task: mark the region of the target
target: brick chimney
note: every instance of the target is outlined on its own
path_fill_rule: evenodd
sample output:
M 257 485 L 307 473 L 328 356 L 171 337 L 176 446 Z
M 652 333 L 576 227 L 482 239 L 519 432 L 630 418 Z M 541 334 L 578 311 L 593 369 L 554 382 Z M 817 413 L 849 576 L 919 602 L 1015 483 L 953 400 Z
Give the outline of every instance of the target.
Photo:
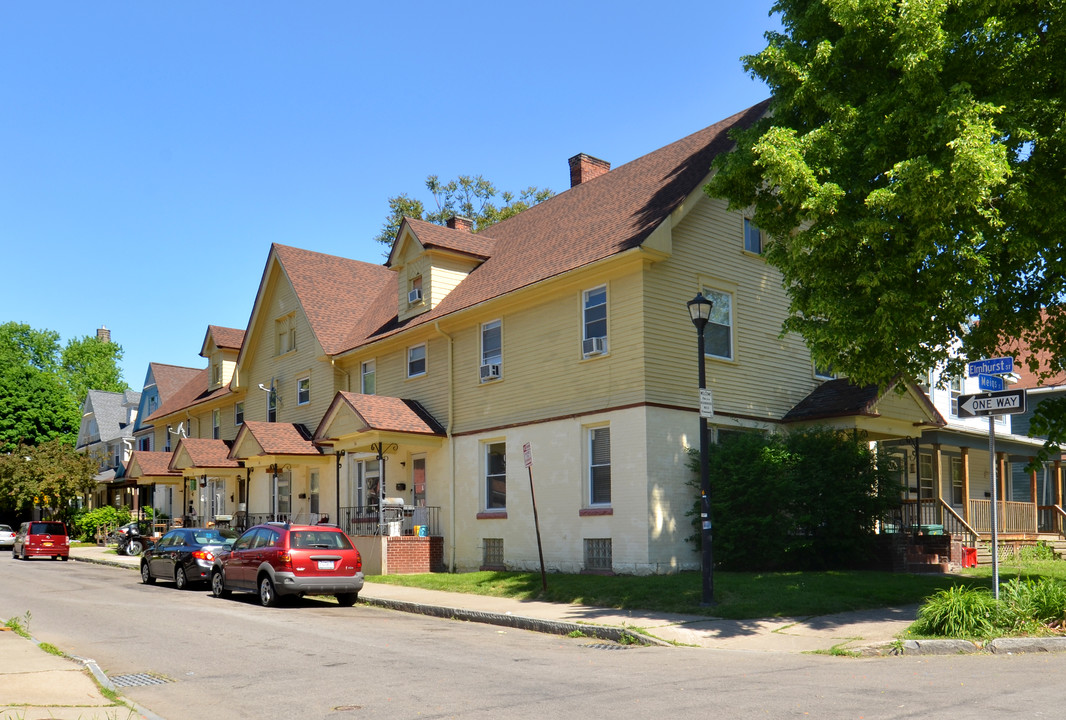
M 574 187 L 580 184 L 588 181 L 607 173 L 610 169 L 610 163 L 606 161 L 581 153 L 569 159 L 571 187 Z
M 464 217 L 454 215 L 447 219 L 446 224 L 448 228 L 471 232 L 473 231 L 473 222 L 471 219 Z
M 111 343 L 111 334 L 110 330 L 105 327 L 107 326 L 103 326 L 97 330 L 97 339 L 105 343 Z

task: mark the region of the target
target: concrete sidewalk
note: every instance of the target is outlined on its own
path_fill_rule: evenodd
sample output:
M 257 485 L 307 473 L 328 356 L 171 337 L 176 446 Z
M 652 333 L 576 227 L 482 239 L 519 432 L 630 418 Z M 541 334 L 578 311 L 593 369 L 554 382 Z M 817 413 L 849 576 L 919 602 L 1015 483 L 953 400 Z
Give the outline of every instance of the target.
M 685 615 L 634 610 L 630 611 L 436 591 L 379 583 L 367 582 L 360 596 L 360 601 L 397 610 L 559 634 L 575 632 L 608 640 L 626 642 L 631 638 L 650 644 L 691 646 L 707 648 L 764 652 L 802 652 L 844 650 L 868 654 L 887 654 L 895 644 L 895 637 L 904 631 L 915 618 L 916 606 L 870 610 L 809 618 L 781 618 L 758 620 L 727 620 L 698 615 Z M 138 569 L 140 558 L 120 556 L 105 548 L 72 548 L 71 559 Z

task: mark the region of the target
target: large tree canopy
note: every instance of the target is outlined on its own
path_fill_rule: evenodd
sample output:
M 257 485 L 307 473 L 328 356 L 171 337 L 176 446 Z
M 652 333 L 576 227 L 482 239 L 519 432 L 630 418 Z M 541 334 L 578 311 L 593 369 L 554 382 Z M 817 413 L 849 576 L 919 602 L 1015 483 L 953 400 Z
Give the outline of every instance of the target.
M 122 356 L 122 347 L 90 336 L 69 341 L 61 352 L 58 333 L 48 330 L 36 330 L 25 324 L 7 322 L 0 325 L 0 453 L 12 452 L 20 443 L 34 445 L 58 438 L 71 445 L 76 441 L 81 415 L 81 405 L 89 389 L 119 392 L 129 389 L 121 377 L 118 362 Z
M 32 507 L 47 508 L 54 514 L 61 516 L 69 510 L 69 500 L 92 490 L 95 486 L 94 476 L 98 471 L 97 461 L 82 453 L 77 453 L 69 443 L 57 438 L 37 444 L 18 444 L 12 452 L 0 454 L 0 511 L 25 511 Z
M 454 214 L 473 220 L 475 232 L 483 230 L 551 197 L 554 193 L 549 189 L 541 189 L 531 186 L 516 194 L 506 191 L 500 192 L 492 183 L 481 176 L 461 176 L 446 183 L 441 183 L 438 176 L 432 175 L 426 179 L 426 187 L 432 196 L 434 208 L 428 210 L 421 200 L 410 197 L 405 193 L 389 198 L 389 214 L 376 240 L 386 245 L 391 245 L 404 217 L 419 219 L 442 225 Z
M 779 0 L 773 8 L 782 18 L 783 32 L 767 33 L 768 46 L 760 54 L 743 58 L 747 69 L 772 89 L 770 113 L 752 128 L 736 134 L 737 150 L 720 158 L 707 192 L 748 213 L 773 238 L 766 246 L 766 259 L 782 271 L 792 307 L 785 329 L 804 335 L 818 363 L 840 369 L 857 382 L 886 384 L 899 372 L 918 377 L 958 353 L 948 372 L 960 372 L 962 360 L 998 355 L 1006 338 L 1022 339 L 1033 351 L 1051 351 L 1051 365 L 1040 369 L 1054 375 L 1066 365 L 1066 253 L 1066 202 L 1066 10 L 1061 0 L 1019 3 L 1012 0 Z

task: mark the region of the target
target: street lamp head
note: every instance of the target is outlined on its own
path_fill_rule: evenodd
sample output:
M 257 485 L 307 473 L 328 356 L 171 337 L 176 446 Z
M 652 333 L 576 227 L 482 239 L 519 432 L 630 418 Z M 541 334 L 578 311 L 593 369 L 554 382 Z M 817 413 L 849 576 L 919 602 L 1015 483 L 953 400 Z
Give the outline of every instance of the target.
M 708 322 L 713 305 L 712 301 L 708 299 L 700 292 L 690 301 L 687 304 L 691 320 L 697 329 L 701 332 Z

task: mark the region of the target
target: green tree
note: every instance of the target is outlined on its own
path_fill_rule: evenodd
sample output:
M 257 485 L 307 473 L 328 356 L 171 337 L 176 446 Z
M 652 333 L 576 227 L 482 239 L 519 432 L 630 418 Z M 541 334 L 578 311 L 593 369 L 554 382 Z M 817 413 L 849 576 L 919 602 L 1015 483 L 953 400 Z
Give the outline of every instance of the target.
M 64 348 L 61 355 L 61 363 L 62 373 L 73 397 L 81 403 L 90 389 L 112 392 L 123 392 L 129 389 L 127 383 L 123 381 L 119 364 L 123 356 L 122 346 L 112 342 L 106 342 L 95 336 L 85 336 L 79 339 L 71 339 Z
M 21 442 L 34 445 L 59 437 L 71 445 L 75 444 L 81 416 L 80 409 L 89 389 L 124 391 L 129 387 L 122 380 L 118 364 L 122 356 L 122 347 L 90 336 L 69 341 L 61 352 L 59 334 L 50 330 L 36 330 L 25 324 L 14 322 L 0 324 L 0 452 L 11 453 Z
M 68 519 L 73 512 L 72 500 L 95 488 L 94 476 L 98 470 L 96 462 L 85 454 L 76 452 L 72 446 L 59 437 L 35 445 L 21 443 L 11 452 L 0 455 L 0 509 L 24 513 L 35 507 L 41 508 L 47 515 Z
M 442 225 L 454 214 L 473 220 L 475 233 L 481 231 L 553 196 L 553 191 L 530 186 L 516 194 L 508 191 L 500 192 L 492 183 L 481 176 L 462 176 L 443 184 L 436 175 L 429 175 L 426 181 L 426 188 L 432 196 L 435 209 L 428 210 L 422 201 L 411 197 L 405 193 L 389 198 L 389 214 L 376 240 L 388 246 L 392 244 L 404 217 L 419 219 Z
M 956 0 L 904 3 L 893 0 L 779 0 L 772 9 L 781 16 L 783 32 L 767 32 L 767 48 L 742 60 L 750 73 L 768 83 L 772 97 L 768 115 L 750 129 L 736 134 L 737 150 L 719 158 L 707 192 L 748 213 L 768 235 L 766 259 L 781 270 L 792 308 L 783 330 L 802 333 L 819 364 L 841 370 L 858 383 L 886 384 L 900 372 L 917 378 L 939 363 L 950 361 L 948 372 L 960 373 L 962 361 L 1000 354 L 1006 338 L 1022 339 L 1035 352 L 1024 360 L 1037 371 L 1037 352 L 1051 353 L 1045 373 L 1060 373 L 1066 365 L 1066 205 L 1061 200 L 1066 152 L 1066 11 L 1060 1 Z M 1066 404 L 1057 410 L 1059 427 L 1066 421 Z

